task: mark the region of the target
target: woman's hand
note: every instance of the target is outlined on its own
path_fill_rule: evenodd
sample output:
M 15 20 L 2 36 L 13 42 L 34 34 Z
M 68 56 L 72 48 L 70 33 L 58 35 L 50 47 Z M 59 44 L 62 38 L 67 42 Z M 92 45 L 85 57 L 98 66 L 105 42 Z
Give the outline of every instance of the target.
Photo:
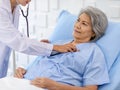
M 70 85 L 57 82 L 48 78 L 37 78 L 33 80 L 32 79 L 31 84 L 38 87 L 43 88 L 50 90 L 98 90 L 98 86 L 96 85 L 89 85 L 82 87 L 78 86 L 74 86 Z
M 45 88 L 49 90 L 54 90 L 55 86 L 56 88 L 57 82 L 48 78 L 37 78 L 33 80 L 32 79 L 31 84 L 41 88 Z
M 67 43 L 69 44 L 59 45 L 55 45 L 53 46 L 53 50 L 60 52 L 76 52 L 77 51 L 76 46 L 71 43 Z
M 16 69 L 15 72 L 14 77 L 19 78 L 23 78 L 23 77 L 26 72 L 27 71 L 23 68 L 20 67 Z

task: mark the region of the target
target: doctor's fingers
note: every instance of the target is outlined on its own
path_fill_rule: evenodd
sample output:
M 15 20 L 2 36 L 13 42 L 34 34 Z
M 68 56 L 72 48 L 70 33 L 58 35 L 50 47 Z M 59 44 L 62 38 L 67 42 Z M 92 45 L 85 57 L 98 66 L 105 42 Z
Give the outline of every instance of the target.
M 66 52 L 76 52 L 77 50 L 76 46 L 71 44 L 66 44 L 65 47 Z
M 39 42 L 49 43 L 51 42 L 47 39 L 43 39 Z

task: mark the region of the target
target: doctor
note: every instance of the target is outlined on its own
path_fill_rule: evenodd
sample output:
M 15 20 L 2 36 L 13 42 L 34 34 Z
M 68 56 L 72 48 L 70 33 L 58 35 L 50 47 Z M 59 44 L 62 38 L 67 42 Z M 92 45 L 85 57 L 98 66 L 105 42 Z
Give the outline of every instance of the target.
M 60 52 L 76 51 L 76 50 L 75 46 L 71 45 L 53 45 L 47 43 L 41 42 L 36 41 L 32 39 L 30 39 L 21 33 L 17 30 L 18 26 L 19 18 L 19 9 L 18 4 L 20 4 L 24 6 L 30 2 L 31 0 L 0 0 L 0 78 L 5 77 L 7 72 L 8 66 L 9 57 L 12 49 L 20 52 L 23 53 L 31 55 L 50 55 L 53 49 L 54 50 Z

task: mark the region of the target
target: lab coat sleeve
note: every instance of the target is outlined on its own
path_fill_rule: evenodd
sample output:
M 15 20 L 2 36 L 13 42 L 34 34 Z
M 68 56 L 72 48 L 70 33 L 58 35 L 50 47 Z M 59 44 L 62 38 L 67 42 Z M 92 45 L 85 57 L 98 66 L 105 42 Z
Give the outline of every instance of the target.
M 27 38 L 24 34 L 21 33 L 17 30 L 12 22 L 11 18 L 10 17 L 9 12 L 3 8 L 0 8 L 0 42 L 5 44 L 7 46 L 13 49 L 14 50 L 21 52 L 21 53 L 25 53 L 31 55 L 44 55 L 42 56 L 46 55 L 48 56 L 50 55 L 53 48 L 53 45 L 37 41 L 37 40 Z

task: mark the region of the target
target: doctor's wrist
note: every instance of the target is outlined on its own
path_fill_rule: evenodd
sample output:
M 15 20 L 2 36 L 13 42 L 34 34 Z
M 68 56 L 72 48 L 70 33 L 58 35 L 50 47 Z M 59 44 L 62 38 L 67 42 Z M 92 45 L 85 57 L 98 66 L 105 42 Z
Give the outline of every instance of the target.
M 58 51 L 59 46 L 57 45 L 53 45 L 53 51 Z

